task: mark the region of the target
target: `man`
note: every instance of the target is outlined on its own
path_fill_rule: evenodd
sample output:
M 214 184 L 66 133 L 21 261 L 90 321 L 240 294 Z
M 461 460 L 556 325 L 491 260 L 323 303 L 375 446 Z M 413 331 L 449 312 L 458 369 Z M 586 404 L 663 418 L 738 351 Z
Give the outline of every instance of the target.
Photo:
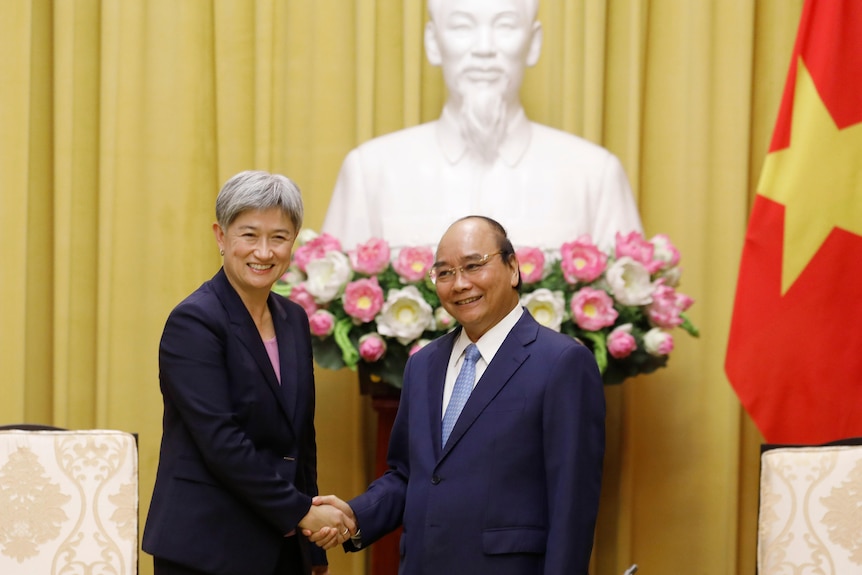
M 427 345 L 408 360 L 400 402 L 389 445 L 388 471 L 348 504 L 333 496 L 315 498 L 315 504 L 334 504 L 355 521 L 359 531 L 344 547 L 349 551 L 364 548 L 402 524 L 400 575 L 465 573 L 487 575 L 587 574 L 599 499 L 604 442 L 604 398 L 601 378 L 592 354 L 574 339 L 541 326 L 519 304 L 519 266 L 506 232 L 495 220 L 471 215 L 452 224 L 440 241 L 431 274 L 443 307 L 463 326 Z M 467 399 L 458 415 L 465 356 L 479 355 L 467 384 Z M 480 354 L 470 353 L 474 343 Z
M 322 230 L 340 238 L 347 249 L 376 236 L 387 240 L 393 248 L 434 244 L 451 221 L 473 212 L 504 222 L 515 244 L 555 249 L 587 232 L 600 247 L 612 247 L 615 232 L 642 231 L 640 219 L 624 172 L 618 159 L 606 150 L 583 139 L 527 120 L 519 98 L 525 68 L 538 62 L 543 31 L 536 17 L 539 0 L 429 0 L 425 40 L 426 55 L 433 66 L 441 66 L 449 95 L 440 119 L 370 140 L 349 153 L 342 166 Z

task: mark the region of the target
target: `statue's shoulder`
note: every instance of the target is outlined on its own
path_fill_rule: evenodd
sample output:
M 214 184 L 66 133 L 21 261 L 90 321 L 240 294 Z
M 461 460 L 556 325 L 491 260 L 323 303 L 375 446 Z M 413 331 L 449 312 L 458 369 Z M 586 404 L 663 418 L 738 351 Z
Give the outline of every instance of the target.
M 614 156 L 605 148 L 581 137 L 552 127 L 531 121 L 533 145 L 543 149 L 553 150 L 557 153 L 569 156 L 574 155 L 581 157 L 591 157 L 598 161 L 610 159 Z
M 366 185 L 372 187 L 381 185 L 379 179 L 385 175 L 391 178 L 397 173 L 415 175 L 416 164 L 438 161 L 442 158 L 436 138 L 435 121 L 403 129 L 373 138 L 352 149 L 345 158 L 342 167 L 342 173 L 347 177 L 361 177 L 367 180 Z
M 438 121 L 433 121 L 403 129 L 373 138 L 359 145 L 356 149 L 361 155 L 369 155 L 388 154 L 396 150 L 402 153 L 407 150 L 422 150 L 436 145 L 435 127 Z

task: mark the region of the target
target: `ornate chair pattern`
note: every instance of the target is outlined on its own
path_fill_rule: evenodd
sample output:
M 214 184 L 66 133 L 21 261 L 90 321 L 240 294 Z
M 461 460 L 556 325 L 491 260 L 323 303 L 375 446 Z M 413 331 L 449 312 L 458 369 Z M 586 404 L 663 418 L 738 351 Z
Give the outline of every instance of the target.
M 760 503 L 758 525 L 757 568 L 759 575 L 843 575 L 862 572 L 862 445 L 829 445 L 825 446 L 766 448 L 761 455 Z
M 133 575 L 138 572 L 138 454 L 135 435 L 113 430 L 48 431 L 0 430 L 0 573 L 7 575 L 57 574 L 70 575 Z

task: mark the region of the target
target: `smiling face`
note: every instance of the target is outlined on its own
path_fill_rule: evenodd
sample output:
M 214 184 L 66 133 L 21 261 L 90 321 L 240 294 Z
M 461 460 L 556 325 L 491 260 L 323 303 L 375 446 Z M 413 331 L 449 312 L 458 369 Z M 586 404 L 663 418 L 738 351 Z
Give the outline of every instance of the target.
M 512 256 L 507 260 L 500 256 L 493 256 L 475 273 L 456 272 L 454 278 L 447 282 L 437 282 L 436 289 L 442 305 L 462 326 L 472 341 L 477 340 L 507 315 L 519 302 L 517 287 L 519 275 L 517 260 Z M 440 269 L 459 268 L 472 262 L 479 262 L 485 255 L 500 252 L 500 239 L 485 220 L 478 218 L 468 218 L 451 225 L 438 244 L 436 261 L 434 267 Z
M 426 53 L 431 64 L 441 66 L 450 97 L 459 108 L 467 94 L 479 91 L 494 92 L 510 105 L 517 102 L 525 67 L 534 65 L 538 59 L 541 45 L 541 26 L 535 19 L 535 3 L 527 0 L 438 0 L 429 7 L 433 20 L 427 24 L 425 35 Z
M 262 297 L 264 301 L 276 280 L 284 274 L 289 266 L 292 248 L 298 231 L 285 211 L 277 207 L 264 210 L 248 210 L 241 212 L 225 230 L 217 223 L 212 225 L 220 250 L 224 250 L 224 269 L 229 282 L 245 301 Z

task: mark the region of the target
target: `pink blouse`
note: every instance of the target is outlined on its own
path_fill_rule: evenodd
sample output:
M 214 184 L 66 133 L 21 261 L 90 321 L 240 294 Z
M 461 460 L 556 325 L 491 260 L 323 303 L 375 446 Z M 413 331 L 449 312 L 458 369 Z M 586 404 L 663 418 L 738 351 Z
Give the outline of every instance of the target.
M 272 339 L 263 341 L 278 380 L 281 384 L 280 369 L 280 364 L 278 350 L 277 340 L 274 336 Z

